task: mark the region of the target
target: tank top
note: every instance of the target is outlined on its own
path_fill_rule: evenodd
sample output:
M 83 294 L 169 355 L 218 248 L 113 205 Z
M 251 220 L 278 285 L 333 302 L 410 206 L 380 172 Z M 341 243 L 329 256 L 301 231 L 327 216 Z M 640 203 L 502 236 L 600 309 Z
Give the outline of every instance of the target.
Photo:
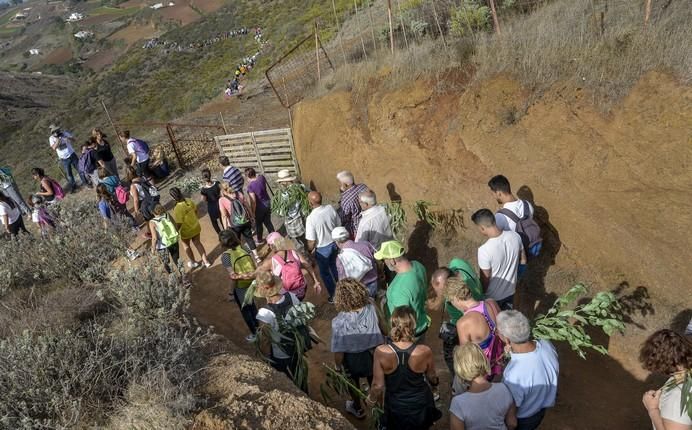
M 410 369 L 409 362 L 412 352 L 417 347 L 415 343 L 406 349 L 400 349 L 388 338 L 387 345 L 396 354 L 398 363 L 396 369 L 391 373 L 385 376 L 385 411 L 388 428 L 398 429 L 409 428 L 413 429 L 420 428 L 428 428 L 434 421 L 432 412 L 435 407 L 432 391 L 425 378 L 423 373 L 419 373 Z
M 504 353 L 504 347 L 503 343 L 496 333 L 496 326 L 489 314 L 487 312 L 485 301 L 481 301 L 478 305 L 467 310 L 466 313 L 475 312 L 480 313 L 484 318 L 489 328 L 489 335 L 481 342 L 478 345 L 483 351 L 490 363 L 491 367 L 491 376 L 502 373 L 501 359 Z

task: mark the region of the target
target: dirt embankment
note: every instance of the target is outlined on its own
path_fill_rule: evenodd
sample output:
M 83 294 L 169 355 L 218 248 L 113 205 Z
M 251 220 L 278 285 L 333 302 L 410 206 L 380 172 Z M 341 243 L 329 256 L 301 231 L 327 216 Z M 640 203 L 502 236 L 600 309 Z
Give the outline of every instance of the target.
M 350 168 L 385 201 L 395 193 L 410 201 L 423 198 L 446 207 L 474 209 L 497 206 L 485 185 L 490 176 L 499 173 L 506 174 L 521 197 L 531 197 L 544 211 L 563 245 L 558 257 L 568 257 L 598 280 L 647 286 L 656 300 L 679 308 L 682 293 L 691 284 L 692 236 L 686 233 L 692 223 L 692 205 L 684 195 L 692 183 L 692 88 L 680 85 L 666 75 L 654 73 L 643 78 L 624 101 L 606 117 L 592 107 L 590 96 L 575 86 L 556 87 L 537 100 L 529 101 L 527 92 L 516 82 L 500 77 L 475 86 L 441 94 L 427 83 L 420 82 L 392 92 L 371 86 L 366 102 L 354 103 L 354 92 L 335 92 L 319 100 L 303 102 L 296 108 L 294 130 L 298 156 L 307 180 L 336 195 L 335 171 Z M 466 231 L 474 239 L 480 239 L 472 228 Z

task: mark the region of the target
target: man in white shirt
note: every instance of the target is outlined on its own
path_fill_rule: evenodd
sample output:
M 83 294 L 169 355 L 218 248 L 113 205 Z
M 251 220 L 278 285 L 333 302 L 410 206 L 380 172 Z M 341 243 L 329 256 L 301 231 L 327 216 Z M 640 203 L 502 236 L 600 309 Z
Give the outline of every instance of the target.
M 64 131 L 63 132 L 59 126 L 52 124 L 50 127 L 49 145 L 56 153 L 65 173 L 72 193 L 76 191 L 77 187 L 72 169 L 78 172 L 78 157 L 75 153 L 72 145 L 76 141 L 71 133 Z
M 323 283 L 327 289 L 329 296 L 328 300 L 332 304 L 338 278 L 338 273 L 336 264 L 336 260 L 338 253 L 338 248 L 332 237 L 331 233 L 336 227 L 341 225 L 340 219 L 335 209 L 330 205 L 323 205 L 321 193 L 313 191 L 308 194 L 308 199 L 312 208 L 311 213 L 307 216 L 306 223 L 306 231 L 305 235 L 308 243 L 308 250 L 315 253 L 316 260 Z
M 138 175 L 143 177 L 149 170 L 149 152 L 143 148 L 138 139 L 131 137 L 129 130 L 125 130 L 119 133 L 119 137 L 122 142 L 126 144 L 128 154 L 130 154 L 131 160 L 131 166 L 135 167 Z
M 558 355 L 552 343 L 546 340 L 531 341 L 531 327 L 529 321 L 524 315 L 517 311 L 510 310 L 501 312 L 497 315 L 497 330 L 500 337 L 510 348 L 511 358 L 503 373 L 503 382 L 511 392 L 517 408 L 517 430 L 533 430 L 539 427 L 544 417 L 546 409 L 554 406 L 558 387 L 559 366 Z
M 526 256 L 521 238 L 516 232 L 500 230 L 495 222 L 495 217 L 489 209 L 480 209 L 472 215 L 472 220 L 478 227 L 481 233 L 489 239 L 478 250 L 478 263 L 480 270 L 480 279 L 486 297 L 494 299 L 503 310 L 512 309 L 514 294 L 516 290 L 517 276 L 518 269 L 520 264 L 526 264 Z
M 375 249 L 379 249 L 382 243 L 393 240 L 394 236 L 391 229 L 389 217 L 384 206 L 377 204 L 376 195 L 373 191 L 369 190 L 359 194 L 359 200 L 361 208 L 360 219 L 355 237 L 355 242 L 365 241 L 370 243 Z
M 512 194 L 510 183 L 506 177 L 502 175 L 496 175 L 489 180 L 488 185 L 497 201 L 501 205 L 503 209 L 507 209 L 514 213 L 518 218 L 522 218 L 527 214 L 525 210 L 528 204 L 528 215 L 533 217 L 534 209 L 530 202 L 518 199 Z M 495 214 L 497 227 L 503 230 L 516 231 L 516 222 L 499 212 Z

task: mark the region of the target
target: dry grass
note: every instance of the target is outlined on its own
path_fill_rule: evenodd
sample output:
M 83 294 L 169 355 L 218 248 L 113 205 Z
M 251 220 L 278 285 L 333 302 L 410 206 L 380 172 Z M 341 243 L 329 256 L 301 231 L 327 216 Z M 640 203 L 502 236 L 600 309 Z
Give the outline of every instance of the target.
M 631 86 L 644 74 L 653 70 L 666 70 L 686 83 L 692 82 L 692 12 L 688 2 L 672 0 L 667 7 L 664 2 L 656 2 L 648 27 L 643 26 L 643 3 L 621 0 L 609 1 L 601 35 L 600 9 L 591 0 L 557 0 L 537 9 L 529 14 L 503 18 L 503 34 L 480 33 L 471 38 L 447 38 L 447 49 L 439 39 L 422 38 L 419 44 L 410 43 L 410 48 L 397 51 L 393 59 L 385 50 L 369 56 L 367 60 L 342 66 L 331 76 L 323 80 L 312 95 L 319 96 L 333 89 L 347 89 L 359 94 L 366 90 L 372 81 L 382 80 L 387 88 L 403 87 L 409 82 L 423 78 L 442 83 L 444 74 L 454 69 L 475 70 L 474 80 L 483 80 L 499 74 L 509 74 L 538 94 L 557 82 L 571 82 L 593 91 L 595 103 L 605 109 L 626 94 Z

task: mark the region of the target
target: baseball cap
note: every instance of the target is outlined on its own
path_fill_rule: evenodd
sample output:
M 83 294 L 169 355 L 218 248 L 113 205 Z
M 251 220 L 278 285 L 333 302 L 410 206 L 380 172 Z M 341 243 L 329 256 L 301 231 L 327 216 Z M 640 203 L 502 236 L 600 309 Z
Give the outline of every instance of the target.
M 350 235 L 345 227 L 341 226 L 334 228 L 331 233 L 332 240 L 336 240 L 340 241 L 348 239 Z
M 398 258 L 404 255 L 404 247 L 399 241 L 393 240 L 382 243 L 379 250 L 374 254 L 374 258 L 378 260 L 391 259 Z

